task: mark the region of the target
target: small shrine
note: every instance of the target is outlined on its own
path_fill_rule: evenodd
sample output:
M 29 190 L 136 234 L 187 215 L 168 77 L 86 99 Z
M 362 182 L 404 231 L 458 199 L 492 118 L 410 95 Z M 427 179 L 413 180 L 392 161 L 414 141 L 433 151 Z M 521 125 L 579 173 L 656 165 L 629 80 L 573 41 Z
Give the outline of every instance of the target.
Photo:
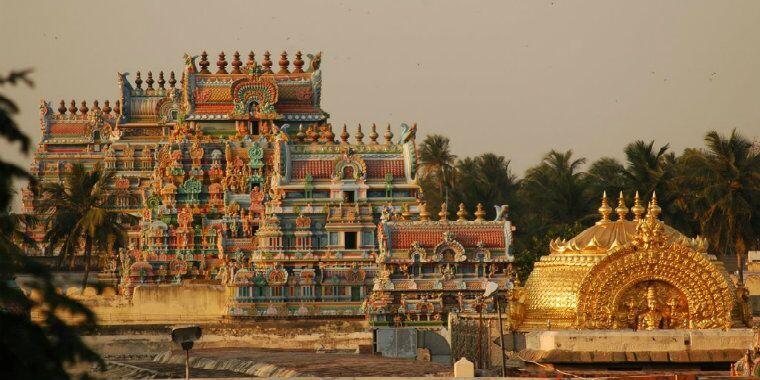
M 512 241 L 512 225 L 507 216 L 507 206 L 501 206 L 495 220 L 485 220 L 482 205 L 478 204 L 474 220 L 469 220 L 464 205 L 460 204 L 456 220 L 450 220 L 444 203 L 438 220 L 431 221 L 422 203 L 418 219 L 412 219 L 405 213 L 393 213 L 390 209 L 383 213 L 377 232 L 380 247 L 377 259 L 378 268 L 371 297 L 365 303 L 364 308 L 373 327 L 392 326 L 438 327 L 447 325 L 447 317 L 450 312 L 471 312 L 486 302 L 492 310 L 491 299 L 484 300 L 480 299 L 488 282 L 496 282 L 504 295 L 514 281 L 512 266 L 514 259 L 510 252 Z
M 550 254 L 540 259 L 523 287 L 515 290 L 514 302 L 510 311 L 513 322 L 522 330 L 589 329 L 627 329 L 639 331 L 670 329 L 723 329 L 746 326 L 750 317 L 739 302 L 741 289 L 736 287 L 722 265 L 715 256 L 708 253 L 706 240 L 702 238 L 688 238 L 659 220 L 660 208 L 655 194 L 646 208 L 640 203 L 638 192 L 630 211 L 621 193 L 616 209 L 611 209 L 605 193 L 600 209 L 601 219 L 593 226 L 567 241 L 557 239 L 550 243 Z M 614 211 L 618 218 L 613 221 L 610 216 Z

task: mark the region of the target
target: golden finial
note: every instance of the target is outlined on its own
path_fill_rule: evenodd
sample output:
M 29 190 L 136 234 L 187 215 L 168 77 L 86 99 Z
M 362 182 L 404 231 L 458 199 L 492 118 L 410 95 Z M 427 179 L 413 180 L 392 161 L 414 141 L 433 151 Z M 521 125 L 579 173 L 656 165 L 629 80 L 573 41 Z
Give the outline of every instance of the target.
M 602 217 L 602 219 L 598 222 L 596 223 L 599 224 L 606 223 L 610 221 L 609 216 L 613 209 L 609 206 L 606 191 L 603 191 L 602 203 L 598 210 Z
M 463 203 L 460 203 L 459 206 L 458 213 L 457 211 L 458 221 L 466 221 L 467 212 Z
M 430 219 L 430 214 L 427 212 L 426 207 L 426 203 L 422 202 L 418 204 L 419 212 L 419 217 L 420 221 L 429 221 Z
M 631 209 L 634 215 L 634 221 L 638 221 L 641 220 L 641 216 L 645 213 L 645 209 L 641 204 L 639 193 L 640 192 L 636 191 L 634 199 L 634 204 Z
M 438 213 L 439 219 L 439 220 L 444 221 L 448 221 L 448 215 L 447 206 L 445 202 L 443 202 L 441 206 L 440 212 Z
M 619 217 L 618 221 L 622 221 L 627 220 L 627 217 L 629 210 L 626 205 L 625 202 L 624 196 L 622 190 L 619 195 L 618 204 L 618 205 L 615 210 Z
M 661 212 L 661 209 L 657 202 L 657 199 L 656 194 L 653 190 L 652 197 L 652 198 L 649 204 L 648 211 L 647 209 L 648 214 L 651 214 L 654 219 L 657 219 Z
M 483 211 L 483 207 L 482 203 L 478 203 L 476 207 L 476 211 L 474 215 L 475 215 L 476 219 L 474 220 L 479 221 L 484 221 L 485 214 L 486 214 L 484 210 Z

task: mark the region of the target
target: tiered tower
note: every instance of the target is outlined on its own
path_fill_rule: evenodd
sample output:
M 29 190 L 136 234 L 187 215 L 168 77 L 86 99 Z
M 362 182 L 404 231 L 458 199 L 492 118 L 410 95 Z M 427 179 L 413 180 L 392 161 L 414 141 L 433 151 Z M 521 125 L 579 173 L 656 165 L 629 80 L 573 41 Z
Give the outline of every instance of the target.
M 49 102 L 41 102 L 42 138 L 31 170 L 42 182 L 60 181 L 73 164 L 81 163 L 91 169 L 98 165 L 116 171 L 112 209 L 140 217 L 130 229 L 129 249 L 108 255 L 112 271 L 119 255 L 122 291 L 128 295 L 134 287 L 197 281 L 226 284 L 231 299 L 229 313 L 234 316 L 361 315 L 360 306 L 371 291 L 376 270 L 376 231 L 383 209 L 411 215 L 417 214 L 420 194 L 415 179 L 417 163 L 415 145 L 416 126 L 402 125 L 403 131 L 395 138 L 388 125 L 382 139 L 373 124 L 367 137 L 359 125 L 352 139 L 345 125 L 337 136 L 320 104 L 321 80 L 321 54 L 311 55 L 307 66 L 300 51 L 291 62 L 283 51 L 276 70 L 269 52 L 263 53 L 260 64 L 252 51 L 244 64 L 236 51 L 229 63 L 224 53 L 219 54 L 215 71 L 205 51 L 198 58 L 185 55 L 185 66 L 180 78 L 173 73 L 136 72 L 132 83 L 126 74 L 118 74 L 119 94 L 114 103 L 61 102 L 56 114 Z M 37 201 L 30 190 L 23 195 L 26 212 L 36 213 Z M 41 241 L 44 231 L 42 227 L 33 234 Z

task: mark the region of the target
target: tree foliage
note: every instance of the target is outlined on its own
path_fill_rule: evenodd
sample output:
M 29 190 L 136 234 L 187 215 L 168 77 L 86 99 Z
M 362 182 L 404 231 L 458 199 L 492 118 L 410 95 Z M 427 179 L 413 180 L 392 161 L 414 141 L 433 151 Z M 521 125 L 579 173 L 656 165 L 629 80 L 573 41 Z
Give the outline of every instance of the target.
M 548 253 L 549 240 L 557 237 L 570 238 L 597 221 L 602 193 L 606 191 L 614 208 L 619 193 L 623 192 L 629 207 L 635 192 L 640 192 L 642 202 L 647 202 L 655 191 L 663 209 L 662 216 L 666 222 L 686 234 L 706 236 L 711 244 L 711 252 L 723 256 L 730 254 L 744 255 L 750 247 L 760 248 L 760 149 L 735 131 L 726 137 L 714 132 L 706 134 L 704 148 L 688 148 L 680 156 L 670 150 L 669 144 L 659 146 L 655 141 L 634 141 L 623 147 L 624 163 L 612 157 L 604 157 L 590 163 L 570 150 L 564 152 L 552 150 L 544 156 L 540 163 L 528 169 L 520 179 L 511 173 L 508 158 L 489 153 L 474 157 L 457 158 L 452 153 L 449 139 L 440 135 L 428 136 L 418 148 L 423 168 L 418 179 L 429 205 L 428 210 L 440 203 L 445 193 L 449 193 L 449 206 L 463 202 L 471 213 L 478 203 L 483 203 L 491 218 L 494 205 L 510 204 L 510 216 L 517 227 L 514 252 L 519 275 L 523 280 L 530 271 L 535 260 Z
M 13 164 L 0 160 L 0 363 L 0 379 L 64 379 L 70 376 L 65 370 L 66 365 L 82 362 L 93 362 L 105 365 L 99 355 L 84 344 L 77 333 L 82 329 L 92 329 L 95 325 L 95 317 L 89 309 L 57 291 L 51 273 L 42 265 L 32 260 L 24 254 L 24 248 L 35 244 L 25 231 L 37 221 L 26 216 L 10 213 L 10 207 L 14 195 L 13 180 L 21 179 L 34 180 L 25 170 Z M 18 112 L 18 108 L 12 100 L 0 94 L 0 136 L 12 143 L 21 143 L 21 152 L 28 153 L 31 141 L 18 127 L 13 118 Z M 31 86 L 32 82 L 28 78 L 29 71 L 20 71 L 0 78 L 0 85 L 23 83 Z M 19 273 L 29 277 L 29 295 L 16 284 L 15 279 Z M 77 322 L 66 322 L 61 317 L 62 313 L 76 318 Z M 32 322 L 31 313 L 33 309 L 40 315 L 39 322 Z
M 83 242 L 85 267 L 82 289 L 86 288 L 93 253 L 105 253 L 112 252 L 114 248 L 126 246 L 125 216 L 107 208 L 111 196 L 109 186 L 113 181 L 115 175 L 114 171 L 97 168 L 88 171 L 82 164 L 75 164 L 61 183 L 48 183 L 43 186 L 44 197 L 40 207 L 51 215 L 48 222 L 45 240 L 51 248 L 59 252 L 59 260 L 74 257 Z

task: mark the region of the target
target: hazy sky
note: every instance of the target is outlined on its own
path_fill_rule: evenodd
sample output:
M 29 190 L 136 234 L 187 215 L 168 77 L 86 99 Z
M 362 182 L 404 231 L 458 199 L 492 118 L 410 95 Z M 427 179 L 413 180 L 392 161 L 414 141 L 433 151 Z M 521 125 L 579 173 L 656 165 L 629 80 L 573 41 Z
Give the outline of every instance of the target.
M 33 66 L 36 88 L 1 89 L 18 100 L 23 112 L 18 119 L 27 133 L 39 140 L 38 99 L 72 100 L 114 99 L 117 95 L 116 72 L 181 71 L 183 52 L 208 51 L 214 63 L 219 51 L 257 52 L 323 51 L 323 109 L 330 113 L 334 124 L 419 122 L 418 137 L 438 132 L 452 138 L 454 152 L 460 156 L 491 152 L 509 157 L 517 174 L 537 162 L 549 149 L 570 149 L 592 160 L 608 154 L 620 158 L 623 145 L 635 139 L 669 142 L 678 152 L 688 146 L 701 146 L 704 133 L 712 128 L 726 133 L 735 127 L 751 138 L 760 136 L 760 1 L 507 1 L 360 1 L 210 1 L 4 1 L 0 13 L 0 71 Z M 22 159 L 1 142 L 3 158 Z

